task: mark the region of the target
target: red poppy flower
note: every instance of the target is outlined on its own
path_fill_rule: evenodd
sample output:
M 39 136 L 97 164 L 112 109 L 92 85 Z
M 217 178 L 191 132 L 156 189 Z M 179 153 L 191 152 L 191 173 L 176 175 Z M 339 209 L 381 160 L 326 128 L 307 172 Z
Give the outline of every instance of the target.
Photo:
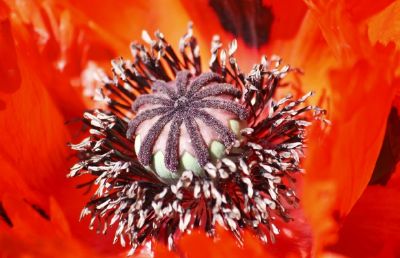
M 245 255 L 252 257 L 400 257 L 399 176 L 399 117 L 400 81 L 398 75 L 399 47 L 397 23 L 400 1 L 272 1 L 134 1 L 102 1 L 98 2 L 66 0 L 58 1 L 22 1 L 0 0 L 0 73 L 2 80 L 0 88 L 0 161 L 2 172 L 0 179 L 0 248 L 3 257 L 90 257 L 125 256 L 128 250 L 112 244 L 113 234 L 103 236 L 87 229 L 87 221 L 78 222 L 80 212 L 90 198 L 85 194 L 86 188 L 76 190 L 76 186 L 88 183 L 86 178 L 66 179 L 67 170 L 77 161 L 65 143 L 79 141 L 81 124 L 73 121 L 80 118 L 84 110 L 92 109 L 95 104 L 88 96 L 96 86 L 97 71 L 110 69 L 109 61 L 118 56 L 129 57 L 129 43 L 139 38 L 142 30 L 163 32 L 171 44 L 177 46 L 189 20 L 193 22 L 203 60 L 210 60 L 209 43 L 214 34 L 219 34 L 224 44 L 236 38 L 239 46 L 236 56 L 242 70 L 250 71 L 263 54 L 279 54 L 285 62 L 302 69 L 304 74 L 290 77 L 292 91 L 295 95 L 312 90 L 318 93 L 310 102 L 326 108 L 331 125 L 323 130 L 316 124 L 308 133 L 308 146 L 304 163 L 305 175 L 298 178 L 298 189 L 301 207 L 291 213 L 294 221 L 275 225 L 281 230 L 274 244 L 263 245 L 250 231 L 243 232 L 244 246 L 238 247 L 235 238 L 222 228 L 217 229 L 218 238 L 215 242 L 200 230 L 184 236 L 177 240 L 182 252 L 189 257 L 237 257 Z M 155 257 L 170 257 L 174 255 L 163 244 L 155 244 L 153 250 Z M 136 255 L 148 256 L 151 251 L 145 248 Z

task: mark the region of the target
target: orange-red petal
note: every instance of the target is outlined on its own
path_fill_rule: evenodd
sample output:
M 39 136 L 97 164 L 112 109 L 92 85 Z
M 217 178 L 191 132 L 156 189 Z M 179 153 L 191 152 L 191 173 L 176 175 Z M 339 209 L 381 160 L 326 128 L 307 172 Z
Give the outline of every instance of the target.
M 351 209 L 363 192 L 369 181 L 379 153 L 384 135 L 386 122 L 396 90 L 400 82 L 396 75 L 396 71 L 398 63 L 398 54 L 394 44 L 383 45 L 369 40 L 365 24 L 365 18 L 371 14 L 368 10 L 357 18 L 352 17 L 346 1 L 307 1 L 314 21 L 318 23 L 322 33 L 323 41 L 318 36 L 318 30 L 310 30 L 316 37 L 310 42 L 314 47 L 307 46 L 307 41 L 297 43 L 297 50 L 301 49 L 299 43 L 305 44 L 305 52 L 299 56 L 309 59 L 301 59 L 305 73 L 304 80 L 307 84 L 307 88 L 314 88 L 317 92 L 326 93 L 323 102 L 328 111 L 328 117 L 332 123 L 323 134 L 316 127 L 310 135 L 309 149 L 307 153 L 306 168 L 307 173 L 305 179 L 303 203 L 314 231 L 314 247 L 317 254 L 328 244 L 335 242 L 339 222 Z M 308 26 L 313 28 L 313 20 L 308 20 Z M 303 35 L 303 39 L 310 39 L 310 35 Z

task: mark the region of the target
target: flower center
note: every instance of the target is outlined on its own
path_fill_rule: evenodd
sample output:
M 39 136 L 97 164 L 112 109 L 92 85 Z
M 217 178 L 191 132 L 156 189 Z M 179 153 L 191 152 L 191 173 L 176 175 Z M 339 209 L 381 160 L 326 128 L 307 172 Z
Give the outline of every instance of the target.
M 241 72 L 233 54 L 238 46 L 235 40 L 224 50 L 218 37 L 213 37 L 209 67 L 214 72 L 202 73 L 199 49 L 191 27 L 180 42 L 180 51 L 174 51 L 161 32 L 157 32 L 155 41 L 146 33 L 142 34 L 150 49 L 139 43 L 132 43 L 133 61 L 113 60 L 113 77 L 102 80 L 105 85 L 97 91 L 96 98 L 106 102 L 106 110 L 94 110 L 85 113 L 83 119 L 90 129 L 90 136 L 70 147 L 78 152 L 78 162 L 71 167 L 70 177 L 91 175 L 90 181 L 84 184 L 97 189 L 81 213 L 82 216 L 90 215 L 90 228 L 114 229 L 115 233 L 114 242 L 119 240 L 124 247 L 127 240 L 132 247 L 128 255 L 134 255 L 136 248 L 147 248 L 147 244 L 160 240 L 166 244 L 170 250 L 181 250 L 177 243 L 182 235 L 198 229 L 214 238 L 217 224 L 232 232 L 239 244 L 243 242 L 243 230 L 251 232 L 265 243 L 274 241 L 280 231 L 276 224 L 293 220 L 289 212 L 298 207 L 299 200 L 295 193 L 294 180 L 301 171 L 301 159 L 304 155 L 305 132 L 311 117 L 322 121 L 325 111 L 317 107 L 302 104 L 312 93 L 291 102 L 290 96 L 279 100 L 275 98 L 278 94 L 277 89 L 288 84 L 282 80 L 293 69 L 280 65 L 281 60 L 275 56 L 270 61 L 263 57 L 260 64 L 255 64 L 248 74 Z
M 184 96 L 181 97 L 175 101 L 174 106 L 174 108 L 179 109 L 184 109 L 188 107 L 188 98 Z
M 238 139 L 240 121 L 245 120 L 247 115 L 246 109 L 233 99 L 241 97 L 241 92 L 232 85 L 227 83 L 222 83 L 223 79 L 220 75 L 213 73 L 204 73 L 196 77 L 192 75 L 188 70 L 178 71 L 175 81 L 168 82 L 162 81 L 156 81 L 152 87 L 153 93 L 139 96 L 135 101 L 132 106 L 137 115 L 130 121 L 127 137 L 129 138 L 135 135 L 135 151 L 141 164 L 165 180 L 176 180 L 183 171 L 189 170 L 198 175 L 202 174 L 204 166 L 209 162 L 223 157 L 226 149 L 232 146 Z

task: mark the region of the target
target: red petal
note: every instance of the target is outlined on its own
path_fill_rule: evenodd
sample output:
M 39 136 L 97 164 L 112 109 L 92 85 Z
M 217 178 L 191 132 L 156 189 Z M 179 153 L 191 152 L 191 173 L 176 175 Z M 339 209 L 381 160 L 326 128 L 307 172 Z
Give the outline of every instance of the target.
M 356 23 L 351 19 L 343 1 L 337 2 L 326 2 L 310 1 L 309 4 L 314 17 L 319 24 L 326 43 L 318 39 L 318 31 L 311 31 L 311 36 L 303 35 L 304 39 L 315 37 L 312 45 L 305 48 L 306 52 L 301 55 L 306 73 L 303 79 L 309 87 L 316 87 L 317 92 L 326 93 L 324 101 L 328 111 L 328 117 L 332 123 L 324 134 L 317 130 L 309 136 L 310 142 L 305 166 L 307 172 L 305 180 L 303 202 L 307 214 L 314 231 L 316 253 L 320 254 L 324 246 L 335 241 L 338 223 L 350 210 L 361 195 L 370 180 L 381 146 L 385 130 L 386 121 L 395 93 L 400 81 L 394 74 L 398 64 L 398 54 L 393 44 L 383 45 L 371 43 L 366 35 L 365 26 L 361 23 Z M 302 50 L 299 45 L 296 50 Z M 312 20 L 309 25 L 312 29 Z
M 201 258 L 206 257 L 215 258 L 232 257 L 232 258 L 245 256 L 250 257 L 275 257 L 266 253 L 262 244 L 247 232 L 244 239 L 246 244 L 244 248 L 239 248 L 237 242 L 230 233 L 222 229 L 217 232 L 221 240 L 214 241 L 206 236 L 203 232 L 196 231 L 189 235 L 183 237 L 180 242 L 180 246 L 183 248 L 182 253 L 189 258 Z M 164 248 L 157 247 L 156 252 L 156 257 L 171 257 L 171 253 L 166 252 Z
M 289 39 L 293 39 L 297 34 L 300 28 L 307 11 L 307 8 L 304 2 L 295 0 L 282 1 L 276 0 L 264 0 L 265 4 L 272 7 L 272 11 L 275 18 L 273 23 L 271 39 L 276 41 Z
M 39 66 L 45 61 L 38 56 L 33 36 L 16 16 L 12 16 L 13 40 L 16 51 L 15 62 L 21 75 L 21 83 L 18 90 L 13 93 L 1 96 L 4 101 L 4 107 L 0 112 L 0 163 L 2 170 L 2 177 L 0 177 L 0 203 L 4 194 L 14 195 L 21 199 L 25 199 L 30 203 L 36 205 L 48 213 L 49 209 L 49 196 L 54 196 L 63 206 L 66 218 L 71 221 L 73 236 L 78 236 L 85 242 L 90 242 L 93 246 L 97 245 L 103 249 L 112 248 L 108 245 L 102 245 L 103 240 L 111 243 L 111 239 L 97 237 L 95 233 L 87 230 L 87 224 L 77 222 L 80 211 L 84 205 L 85 197 L 75 189 L 76 182 L 66 179 L 66 175 L 71 164 L 68 160 L 71 154 L 66 144 L 71 140 L 69 131 L 65 124 L 65 113 L 60 111 L 72 110 L 72 114 L 81 114 L 81 107 L 74 107 L 75 101 L 71 101 L 68 94 L 75 91 L 69 87 L 61 84 L 49 85 L 49 81 L 41 77 L 43 71 L 49 66 Z M 60 92 L 67 93 L 61 97 L 69 102 L 64 108 L 60 108 L 59 99 L 54 100 L 55 93 L 48 87 L 62 86 Z M 58 81 L 52 76 L 52 80 Z
M 347 255 L 351 257 L 400 257 L 400 181 L 396 181 L 389 186 L 369 186 L 354 207 L 345 220 L 343 225 L 339 232 L 339 241 L 329 249 L 335 252 Z M 398 166 L 396 176 L 400 175 L 400 166 Z
M 7 1 L 13 14 L 8 21 L 10 22 L 13 39 L 9 41 L 15 49 L 17 55 L 10 56 L 9 63 L 18 62 L 20 66 L 30 66 L 30 73 L 35 74 L 35 80 L 40 82 L 48 89 L 48 93 L 66 118 L 64 119 L 70 119 L 75 118 L 81 113 L 84 108 L 81 95 L 81 89 L 72 87 L 71 82 L 75 76 L 79 76 L 79 74 L 71 74 L 61 68 L 63 60 L 63 53 L 62 48 L 67 48 L 61 40 L 57 43 L 53 32 L 49 27 L 48 21 L 49 16 L 45 14 L 42 6 L 33 2 L 20 1 L 15 3 L 11 1 Z M 63 23 L 64 17 L 58 17 Z M 23 59 L 23 65 L 19 60 Z
M 58 203 L 53 199 L 50 200 L 50 211 L 49 215 L 51 219 L 47 220 L 40 216 L 25 202 L 14 196 L 8 195 L 3 198 L 4 206 L 13 222 L 13 228 L 4 228 L 0 233 L 0 253 L 2 257 L 83 257 L 125 257 L 125 253 L 114 252 L 111 256 L 98 251 L 91 246 L 86 246 L 78 239 L 74 238 L 70 231 L 69 226 Z
M 209 39 L 215 34 L 219 34 L 225 39 L 231 39 L 234 37 L 238 38 L 241 42 L 245 42 L 248 44 L 241 44 L 241 50 L 249 45 L 249 40 L 252 47 L 258 48 L 264 45 L 269 44 L 273 41 L 289 39 L 293 38 L 296 34 L 306 12 L 306 5 L 300 1 L 285 1 L 267 0 L 260 2 L 256 1 L 252 2 L 232 2 L 221 0 L 208 1 L 210 2 L 200 1 L 181 1 L 195 25 L 200 30 L 201 34 Z M 247 33 L 251 35 L 250 39 L 244 40 Z M 265 16 L 270 16 L 269 20 Z M 213 30 L 208 29 L 212 26 Z
M 151 1 L 135 1 L 135 4 L 128 0 L 117 1 L 108 0 L 104 0 L 94 8 L 93 3 L 84 1 L 73 0 L 58 1 L 58 5 L 68 9 L 76 19 L 83 23 L 87 23 L 90 28 L 98 33 L 105 42 L 112 46 L 117 51 L 118 55 L 129 56 L 129 43 L 134 40 L 139 39 L 143 29 L 148 30 L 150 34 L 159 29 L 163 32 L 174 46 L 178 43 L 181 36 L 185 33 L 187 24 L 189 19 L 178 0 L 174 0 L 167 3 L 161 0 Z
M 306 7 L 302 1 L 283 1 L 268 0 L 262 2 L 262 8 L 267 9 L 273 16 L 272 25 L 270 20 L 265 20 L 263 26 L 257 26 L 257 20 L 256 16 L 264 17 L 265 14 L 260 15 L 260 10 L 255 9 L 251 3 L 243 2 L 238 2 L 233 5 L 230 1 L 216 1 L 222 6 L 219 11 L 221 14 L 221 19 L 228 16 L 230 22 L 224 21 L 230 26 L 234 26 L 237 30 L 251 33 L 253 38 L 258 34 L 268 33 L 269 40 L 264 44 L 259 44 L 257 48 L 248 46 L 243 39 L 240 33 L 236 36 L 223 27 L 215 9 L 210 6 L 210 2 L 204 1 L 181 1 L 194 25 L 196 31 L 200 31 L 197 35 L 201 42 L 203 60 L 209 60 L 209 45 L 213 35 L 218 34 L 221 38 L 226 47 L 229 42 L 237 37 L 239 49 L 235 55 L 239 62 L 240 67 L 244 71 L 249 71 L 255 63 L 259 63 L 261 55 L 278 54 L 286 58 L 288 52 L 276 51 L 281 49 L 297 35 L 298 31 L 301 26 L 303 18 L 306 12 Z M 207 68 L 207 62 L 203 62 L 203 68 Z M 225 5 L 231 8 L 221 8 Z M 238 17 L 242 17 L 240 21 Z
M 66 148 L 65 143 L 69 138 L 69 134 L 64 125 L 64 119 L 49 96 L 44 86 L 29 64 L 24 61 L 30 59 L 19 59 L 19 69 L 21 73 L 21 85 L 19 90 L 13 94 L 7 96 L 5 100 L 6 108 L 0 112 L 0 118 L 2 122 L 0 125 L 0 156 L 8 168 L 1 180 L 15 185 L 19 179 L 28 183 L 32 188 L 44 194 L 48 192 L 49 188 L 56 188 L 56 185 L 47 184 L 46 180 L 52 180 L 53 176 L 58 175 L 58 178 L 64 177 L 65 171 Z M 23 185 L 16 184 L 15 187 L 23 187 Z

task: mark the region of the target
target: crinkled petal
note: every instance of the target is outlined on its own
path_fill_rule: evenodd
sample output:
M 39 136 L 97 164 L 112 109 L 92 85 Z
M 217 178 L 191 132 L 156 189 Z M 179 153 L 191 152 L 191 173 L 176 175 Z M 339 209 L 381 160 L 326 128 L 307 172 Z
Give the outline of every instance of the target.
M 81 107 L 76 107 L 74 95 L 66 85 L 60 84 L 64 93 L 65 106 L 61 109 L 59 99 L 56 98 L 47 79 L 43 79 L 41 69 L 46 70 L 47 66 L 39 66 L 43 61 L 38 57 L 31 32 L 14 14 L 8 17 L 6 13 L 5 20 L 11 25 L 6 27 L 5 34 L 15 47 L 15 55 L 10 56 L 9 62 L 13 63 L 20 76 L 20 82 L 14 91 L 0 91 L 0 98 L 3 103 L 0 113 L 0 163 L 2 170 L 0 178 L 0 201 L 5 212 L 9 214 L 8 207 L 4 207 L 3 196 L 12 195 L 26 201 L 40 210 L 44 215 L 49 213 L 49 196 L 53 196 L 64 208 L 65 216 L 70 224 L 72 234 L 77 237 L 84 243 L 88 243 L 103 250 L 110 246 L 100 244 L 104 241 L 111 242 L 109 238 L 102 238 L 94 237 L 96 232 L 89 232 L 86 226 L 78 222 L 80 211 L 84 204 L 82 193 L 75 189 L 75 185 L 81 183 L 67 181 L 65 176 L 72 161 L 70 152 L 66 144 L 71 141 L 71 131 L 75 131 L 66 126 L 67 116 L 83 112 Z M 72 99 L 67 98 L 70 91 Z M 12 28 L 12 34 L 7 30 Z M 0 223 L 4 224 L 1 218 Z M 11 223 L 14 223 L 11 217 Z
M 315 90 L 322 93 L 322 101 L 329 111 L 328 117 L 332 123 L 323 133 L 315 128 L 309 136 L 309 148 L 305 165 L 307 173 L 305 179 L 303 203 L 314 231 L 314 246 L 317 254 L 319 249 L 328 244 L 335 242 L 339 222 L 351 209 L 363 192 L 371 177 L 383 140 L 386 122 L 396 90 L 400 82 L 395 73 L 398 63 L 398 56 L 394 44 L 384 45 L 370 41 L 367 36 L 365 24 L 361 22 L 357 22 L 351 17 L 345 1 L 307 1 L 313 18 L 317 21 L 322 32 L 322 38 L 314 38 L 315 51 L 311 50 L 302 56 L 309 58 L 301 60 L 305 65 L 305 82 L 313 82 L 311 87 L 316 86 Z M 313 77 L 313 71 L 316 71 L 317 81 Z M 318 35 L 318 29 L 313 34 Z

